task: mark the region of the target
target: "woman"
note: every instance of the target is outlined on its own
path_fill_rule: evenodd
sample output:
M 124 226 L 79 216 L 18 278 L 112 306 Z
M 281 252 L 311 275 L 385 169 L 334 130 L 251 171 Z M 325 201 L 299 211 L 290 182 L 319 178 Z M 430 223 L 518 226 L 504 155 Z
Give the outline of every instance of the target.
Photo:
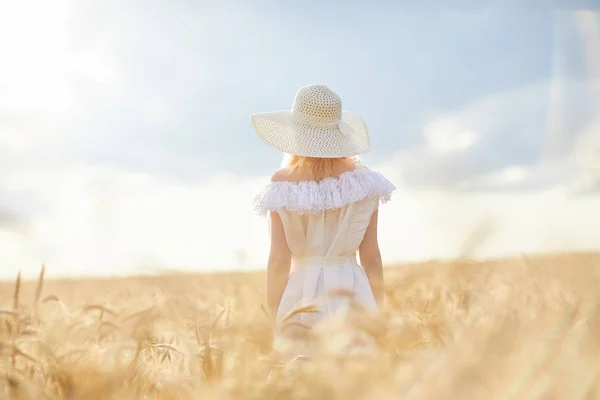
M 274 316 L 277 325 L 295 308 L 305 303 L 317 304 L 318 312 L 296 314 L 296 320 L 304 326 L 312 326 L 323 319 L 348 310 L 350 296 L 331 296 L 332 291 L 353 292 L 354 300 L 367 309 L 377 310 L 382 301 L 383 271 L 377 236 L 378 205 L 389 200 L 395 188 L 386 178 L 362 165 L 356 156 L 370 150 L 370 138 L 366 124 L 360 117 L 342 110 L 342 102 L 338 95 L 322 84 L 302 87 L 297 93 L 291 110 L 254 114 L 251 119 L 253 128 L 258 137 L 268 145 L 288 155 L 282 168 L 273 175 L 271 181 L 255 200 L 255 211 L 269 217 L 271 244 L 266 281 L 266 301 Z M 356 259 L 357 252 L 360 258 L 360 266 Z

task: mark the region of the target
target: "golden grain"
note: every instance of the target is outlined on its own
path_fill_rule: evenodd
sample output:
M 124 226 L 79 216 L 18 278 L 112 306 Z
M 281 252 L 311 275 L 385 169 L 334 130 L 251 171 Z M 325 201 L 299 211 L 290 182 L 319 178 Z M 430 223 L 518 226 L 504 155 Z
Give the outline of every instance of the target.
M 529 399 L 600 399 L 600 255 L 591 253 L 527 256 L 517 258 L 477 262 L 467 259 L 481 236 L 491 234 L 490 225 L 482 227 L 464 246 L 464 257 L 449 263 L 431 262 L 386 269 L 385 305 L 378 315 L 369 314 L 356 304 L 348 319 L 335 319 L 315 330 L 295 317 L 318 311 L 315 304 L 302 304 L 283 318 L 279 333 L 295 344 L 305 342 L 311 345 L 312 354 L 288 359 L 272 349 L 273 317 L 261 302 L 263 280 L 260 273 L 239 273 L 65 281 L 47 280 L 44 265 L 36 282 L 23 281 L 0 282 L 0 354 L 0 399 L 190 399 L 203 398 L 236 399 Z M 353 294 L 346 290 L 337 290 L 329 295 L 353 300 Z M 348 345 L 369 350 L 348 352 Z

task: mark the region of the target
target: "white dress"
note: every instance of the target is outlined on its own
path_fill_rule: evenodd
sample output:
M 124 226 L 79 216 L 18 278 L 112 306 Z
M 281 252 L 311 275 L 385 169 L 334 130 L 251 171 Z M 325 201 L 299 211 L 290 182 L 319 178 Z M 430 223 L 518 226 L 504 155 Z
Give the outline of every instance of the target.
M 268 215 L 269 211 L 278 211 L 282 221 L 288 246 L 292 255 L 292 264 L 288 282 L 283 294 L 277 314 L 276 320 L 279 324 L 283 317 L 298 306 L 307 303 L 317 304 L 320 312 L 298 314 L 295 320 L 305 325 L 313 326 L 323 319 L 345 310 L 349 302 L 349 296 L 327 296 L 333 290 L 340 289 L 354 292 L 355 300 L 368 309 L 378 309 L 366 274 L 357 261 L 357 252 L 373 214 L 381 203 L 387 203 L 396 187 L 382 175 L 358 163 L 354 170 L 346 172 L 335 178 L 328 178 L 321 181 L 284 182 L 272 182 L 255 198 L 255 210 L 262 215 Z

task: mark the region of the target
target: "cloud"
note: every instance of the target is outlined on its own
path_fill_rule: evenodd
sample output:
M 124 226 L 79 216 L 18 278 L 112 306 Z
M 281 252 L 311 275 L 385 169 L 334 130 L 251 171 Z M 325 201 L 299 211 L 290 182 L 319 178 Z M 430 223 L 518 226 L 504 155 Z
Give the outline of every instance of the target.
M 77 168 L 56 168 L 51 171 L 39 169 L 27 171 L 29 179 L 20 181 L 20 199 L 35 195 L 44 204 L 29 210 L 28 237 L 3 236 L 0 248 L 0 260 L 19 260 L 18 268 L 37 268 L 43 261 L 57 274 L 101 274 L 152 273 L 161 268 L 198 269 L 207 270 L 223 268 L 241 267 L 238 254 L 242 249 L 252 259 L 257 260 L 256 252 L 264 257 L 266 233 L 257 228 L 267 225 L 262 218 L 253 215 L 252 198 L 268 177 L 245 180 L 229 175 L 216 175 L 201 184 L 190 184 L 166 179 L 147 173 L 135 173 L 116 168 L 81 166 Z M 6 272 L 14 271 L 16 265 L 8 268 Z M 7 187 L 6 183 L 0 181 L 0 186 Z
M 394 161 L 402 172 L 401 179 L 406 185 L 416 188 L 443 188 L 451 190 L 523 190 L 538 189 L 572 182 L 597 171 L 600 131 L 600 81 L 564 82 L 559 107 L 549 107 L 550 83 L 540 83 L 524 86 L 507 92 L 497 93 L 476 101 L 461 110 L 434 118 L 423 127 L 424 141 L 422 145 L 408 148 L 398 153 Z

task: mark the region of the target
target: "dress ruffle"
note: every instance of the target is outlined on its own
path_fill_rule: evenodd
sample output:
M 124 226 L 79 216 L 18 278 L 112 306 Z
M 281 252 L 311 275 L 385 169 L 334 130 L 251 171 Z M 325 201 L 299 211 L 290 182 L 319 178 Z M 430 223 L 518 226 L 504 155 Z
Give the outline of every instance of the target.
M 263 189 L 256 197 L 254 201 L 254 209 L 260 215 L 266 216 L 269 211 L 280 211 L 284 209 L 302 214 L 310 213 L 317 214 L 326 210 L 337 209 L 354 202 L 369 198 L 378 198 L 381 203 L 385 203 L 390 200 L 392 194 L 396 187 L 380 173 L 371 170 L 364 166 L 357 166 L 354 170 L 346 172 L 335 178 L 327 178 L 318 182 L 314 181 L 288 182 L 284 181 L 272 182 Z

